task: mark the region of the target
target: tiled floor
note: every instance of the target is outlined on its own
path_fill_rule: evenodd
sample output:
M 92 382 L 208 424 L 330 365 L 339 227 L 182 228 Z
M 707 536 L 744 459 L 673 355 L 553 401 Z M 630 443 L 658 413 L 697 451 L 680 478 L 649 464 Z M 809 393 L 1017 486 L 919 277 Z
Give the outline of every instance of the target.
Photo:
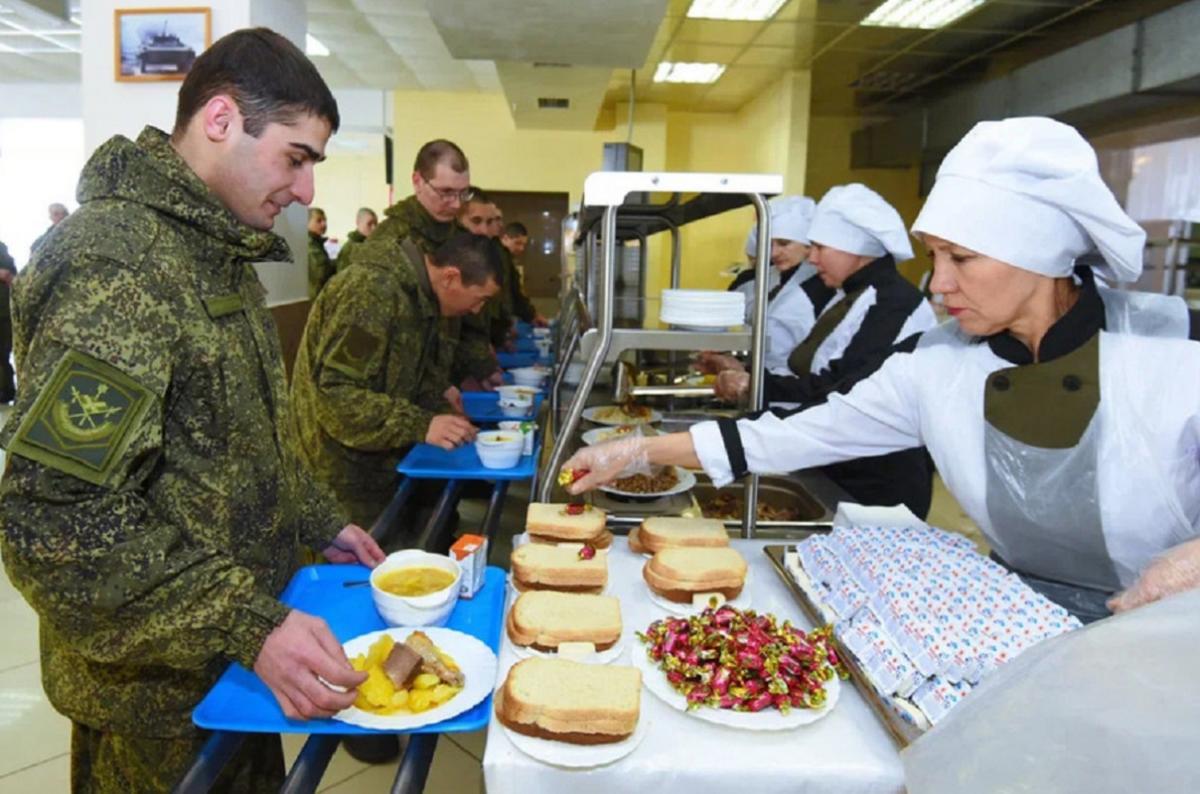
M 37 617 L 4 575 L 0 575 L 0 669 L 0 794 L 56 793 L 68 790 L 70 723 L 51 708 L 40 686 L 36 628 Z M 485 736 L 481 733 L 444 736 L 439 742 L 426 790 L 430 794 L 475 794 L 483 790 L 481 767 Z M 387 791 L 395 776 L 395 765 L 369 766 L 356 762 L 340 748 L 323 779 L 321 790 L 346 794 Z M 981 543 L 978 531 L 937 479 L 929 523 L 963 532 Z M 528 489 L 515 485 L 506 501 L 501 536 L 491 554 L 492 563 L 506 566 L 513 531 L 522 525 Z M 460 511 L 464 527 L 478 526 L 485 505 L 474 500 L 464 503 Z M 303 744 L 303 737 L 286 737 L 284 747 L 289 763 Z M 0 408 L 0 425 L 7 416 L 7 408 Z M 3 454 L 0 450 L 0 471 L 3 467 Z

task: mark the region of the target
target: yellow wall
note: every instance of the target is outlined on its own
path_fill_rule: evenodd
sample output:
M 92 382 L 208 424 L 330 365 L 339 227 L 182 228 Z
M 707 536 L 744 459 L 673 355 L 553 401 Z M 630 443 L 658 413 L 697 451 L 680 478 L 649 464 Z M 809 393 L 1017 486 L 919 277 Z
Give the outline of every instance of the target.
M 851 182 L 861 182 L 877 192 L 897 209 L 907 226 L 911 226 L 923 202 L 919 194 L 919 169 L 915 167 L 900 169 L 854 169 L 850 168 L 851 134 L 859 127 L 860 120 L 850 117 L 814 117 L 809 130 L 809 150 L 806 194 L 818 200 L 830 187 Z M 898 270 L 916 284 L 929 266 L 928 258 L 919 242 L 912 239 L 916 258 L 900 265 Z
M 387 206 L 388 192 L 384 171 L 384 158 L 382 151 L 371 154 L 347 153 L 331 148 L 327 160 L 318 165 L 315 172 L 315 194 L 313 205 L 325 210 L 329 224 L 327 234 L 343 242 L 347 233 L 355 227 L 355 217 L 358 209 L 365 206 L 373 208 L 380 216 Z

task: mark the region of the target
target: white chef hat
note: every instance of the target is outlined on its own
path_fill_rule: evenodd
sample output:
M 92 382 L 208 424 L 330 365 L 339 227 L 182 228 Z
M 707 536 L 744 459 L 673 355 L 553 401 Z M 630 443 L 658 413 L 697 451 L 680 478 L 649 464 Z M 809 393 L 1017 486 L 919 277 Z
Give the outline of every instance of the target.
M 907 231 L 899 214 L 889 203 L 871 189 L 860 183 L 852 183 L 831 188 L 817 205 L 815 216 L 809 229 L 809 238 L 812 242 L 861 256 L 880 257 L 890 253 L 897 263 L 914 257 Z
M 810 197 L 800 195 L 777 196 L 769 201 L 772 231 L 772 238 L 782 239 L 809 244 L 808 230 L 817 205 Z M 751 226 L 745 245 L 745 253 L 749 256 L 754 256 L 757 251 L 758 228 L 757 221 Z
M 1141 274 L 1145 232 L 1123 211 L 1101 178 L 1094 150 L 1074 128 L 1048 118 L 1028 117 L 978 123 L 948 154 L 939 169 L 935 184 L 913 226 L 913 233 L 928 233 L 1023 269 L 1053 277 L 1070 276 L 1077 258 L 1097 249 L 1104 260 L 1092 266 L 1101 274 L 1122 281 L 1134 281 Z

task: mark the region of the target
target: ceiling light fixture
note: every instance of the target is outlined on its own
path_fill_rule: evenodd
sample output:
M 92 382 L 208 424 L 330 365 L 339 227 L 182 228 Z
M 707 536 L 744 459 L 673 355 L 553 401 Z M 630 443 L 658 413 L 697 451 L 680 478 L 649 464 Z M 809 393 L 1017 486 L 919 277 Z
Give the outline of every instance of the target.
M 918 29 L 936 29 L 947 26 L 981 5 L 988 0 L 887 0 L 864 19 L 861 24 L 865 26 L 892 27 Z
M 760 21 L 771 19 L 788 0 L 694 0 L 685 15 L 690 18 L 748 21 Z
M 326 57 L 330 55 L 328 48 L 310 34 L 306 34 L 305 49 L 306 56 L 315 57 Z
M 654 82 L 683 83 L 696 83 L 700 84 L 716 82 L 722 75 L 726 69 L 726 65 L 715 63 L 708 63 L 660 62 L 653 78 Z

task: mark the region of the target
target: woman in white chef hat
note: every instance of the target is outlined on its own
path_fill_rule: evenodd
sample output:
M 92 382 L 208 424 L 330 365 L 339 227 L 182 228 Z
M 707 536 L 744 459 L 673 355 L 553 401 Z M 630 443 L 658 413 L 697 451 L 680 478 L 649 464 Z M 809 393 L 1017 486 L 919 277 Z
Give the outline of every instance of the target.
M 719 486 L 750 472 L 793 470 L 925 444 L 953 495 L 983 531 L 996 555 L 1029 584 L 1085 621 L 1128 608 L 1200 582 L 1200 346 L 1188 340 L 1188 313 L 1180 304 L 1098 288 L 1089 274 L 1073 277 L 1074 261 L 1094 249 L 1104 258 L 1098 269 L 1116 281 L 1133 281 L 1141 273 L 1144 232 L 1124 213 L 1101 180 L 1093 150 L 1073 128 L 1044 117 L 979 123 L 948 155 L 914 229 L 934 257 L 933 289 L 955 319 L 924 335 L 912 353 L 893 354 L 875 374 L 821 405 L 789 416 L 701 423 L 685 433 L 622 441 L 579 451 L 566 467 L 589 472 L 570 489 L 577 493 L 613 479 L 633 463 L 701 465 Z
M 815 270 L 806 263 L 809 248 L 807 232 L 816 204 L 811 198 L 795 195 L 776 197 L 769 202 L 772 232 L 768 289 L 768 305 L 775 300 L 775 296 L 795 278 L 804 281 L 815 274 Z M 742 293 L 746 301 L 746 322 L 750 321 L 754 310 L 756 287 L 754 261 L 757 251 L 757 222 L 751 228 L 744 248 L 751 266 L 739 274 L 728 290 Z

